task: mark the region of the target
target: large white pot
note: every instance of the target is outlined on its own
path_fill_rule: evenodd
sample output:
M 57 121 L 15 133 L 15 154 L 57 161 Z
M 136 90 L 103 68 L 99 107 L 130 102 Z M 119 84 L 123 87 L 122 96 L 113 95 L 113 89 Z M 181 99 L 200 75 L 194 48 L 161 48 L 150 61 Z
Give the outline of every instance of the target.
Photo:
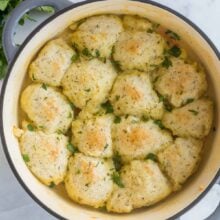
M 218 135 L 219 129 L 220 79 L 220 55 L 208 38 L 193 24 L 188 20 L 174 11 L 161 5 L 147 0 L 137 1 L 119 0 L 97 1 L 89 1 L 82 3 L 72 5 L 56 13 L 33 32 L 25 41 L 13 59 L 14 52 L 11 43 L 11 32 L 15 22 L 23 13 L 34 6 L 45 5 L 53 5 L 59 9 L 68 4 L 63 1 L 45 0 L 27 0 L 12 13 L 12 17 L 6 24 L 4 35 L 4 47 L 7 53 L 7 57 L 10 62 L 10 67 L 2 88 L 1 99 L 1 116 L 0 131 L 5 153 L 12 169 L 19 182 L 31 196 L 36 201 L 48 211 L 59 218 L 65 219 L 88 220 L 98 219 L 113 220 L 120 220 L 124 219 L 129 220 L 158 220 L 162 219 L 175 218 L 197 202 L 207 191 L 215 181 L 219 174 L 220 162 L 220 135 Z M 210 91 L 211 95 L 215 101 L 215 122 L 216 131 L 211 133 L 206 143 L 203 160 L 198 171 L 189 181 L 180 192 L 172 195 L 162 202 L 154 206 L 148 208 L 144 208 L 125 215 L 120 215 L 105 213 L 76 204 L 68 198 L 63 188 L 55 189 L 51 189 L 43 185 L 34 177 L 25 164 L 20 153 L 18 141 L 13 135 L 12 129 L 14 125 L 18 125 L 20 92 L 22 89 L 28 66 L 30 62 L 41 47 L 49 40 L 65 29 L 73 22 L 87 16 L 106 13 L 127 14 L 136 14 L 150 19 L 178 33 L 188 46 L 196 55 L 201 60 L 207 71 Z

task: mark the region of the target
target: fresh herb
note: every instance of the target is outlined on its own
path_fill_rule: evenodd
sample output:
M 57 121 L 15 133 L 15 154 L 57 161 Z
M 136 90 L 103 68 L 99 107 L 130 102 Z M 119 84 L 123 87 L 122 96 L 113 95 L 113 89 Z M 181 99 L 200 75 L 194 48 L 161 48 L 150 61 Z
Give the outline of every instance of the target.
M 145 158 L 147 161 L 149 159 L 154 161 L 155 162 L 159 161 L 158 160 L 157 155 L 153 154 L 154 153 L 149 153 Z
M 38 8 L 39 11 L 49 13 L 54 13 L 55 11 L 53 7 L 49 6 L 42 6 Z
M 153 23 L 153 26 L 152 27 L 154 31 L 160 27 L 160 24 L 158 23 Z
M 193 98 L 189 98 L 189 100 L 188 98 L 184 104 L 188 104 L 193 102 L 195 100 Z
M 121 122 L 121 118 L 119 116 L 115 116 L 114 123 L 117 124 Z
M 107 143 L 104 147 L 104 151 L 105 150 L 107 149 L 109 145 Z
M 29 124 L 28 123 L 27 128 L 29 131 L 34 131 L 35 129 L 33 125 Z
M 150 119 L 148 117 L 144 116 L 142 116 L 142 121 L 146 122 Z
M 174 45 L 173 47 L 168 50 L 168 53 L 173 56 L 175 57 L 179 57 L 181 54 L 182 53 L 181 50 L 178 46 Z
M 115 52 L 115 46 L 113 46 L 112 48 L 111 55 L 112 60 L 113 58 L 113 56 Z
M 96 50 L 96 57 L 99 58 L 100 57 L 100 53 L 99 50 Z
M 76 172 L 76 174 L 80 174 L 82 172 L 78 169 Z
M 41 87 L 45 90 L 47 90 L 47 85 L 43 83 Z
M 153 33 L 155 31 L 153 29 L 149 28 L 147 31 L 147 33 Z
M 75 108 L 74 104 L 70 102 L 71 103 L 69 103 L 71 108 L 72 108 L 73 111 Z
M 106 206 L 103 206 L 98 208 L 99 211 L 106 212 L 107 211 Z
M 101 104 L 101 107 L 105 109 L 106 113 L 113 113 L 113 107 L 109 101 L 108 101 L 105 103 Z
M 83 55 L 88 57 L 92 57 L 92 55 L 89 50 L 88 48 L 84 48 L 82 51 L 82 53 Z
M 9 2 L 9 0 L 1 0 L 0 3 L 0 10 L 3 11 L 5 10 Z
M 36 20 L 30 17 L 28 11 L 27 13 L 23 15 L 23 17 L 19 20 L 18 24 L 19 22 L 19 25 L 23 26 L 26 20 L 30 20 L 31 21 L 36 22 Z
M 59 129 L 55 131 L 57 132 L 55 133 L 59 134 L 63 134 L 63 131 Z
M 172 63 L 170 59 L 166 56 L 165 57 L 165 58 L 163 62 L 162 61 L 162 66 L 168 69 L 171 65 L 172 67 Z
M 84 91 L 89 92 L 91 91 L 90 87 L 89 89 L 85 89 Z
M 154 120 L 154 124 L 158 125 L 161 129 L 164 129 L 165 128 L 161 121 L 162 120 Z
M 74 154 L 78 152 L 78 149 L 70 143 L 68 143 L 67 148 L 72 154 Z
M 69 111 L 68 118 L 72 118 L 72 113 L 70 112 Z
M 164 106 L 166 111 L 171 112 L 173 108 L 172 105 L 171 105 L 166 97 L 159 95 L 159 101 L 162 102 L 163 102 Z
M 121 66 L 120 62 L 112 59 L 111 62 L 113 66 L 117 71 L 121 71 Z
M 120 98 L 120 96 L 118 95 L 116 95 L 115 99 L 117 102 Z
M 187 111 L 191 112 L 194 116 L 195 114 L 195 116 L 198 115 L 199 112 L 195 110 L 191 109 Z
M 122 165 L 122 161 L 121 157 L 118 152 L 115 154 L 114 153 L 112 160 L 113 158 L 114 167 L 115 165 L 115 170 L 118 171 L 121 169 Z
M 30 159 L 28 155 L 26 154 L 22 154 L 23 159 L 26 163 L 30 161 Z
M 124 184 L 123 184 L 120 176 L 118 172 L 113 172 L 112 176 L 111 177 L 114 183 L 118 185 L 120 188 L 124 188 Z
M 55 183 L 53 182 L 51 182 L 49 186 L 49 188 L 54 188 L 55 187 Z
M 77 61 L 78 59 L 79 61 L 79 54 L 76 52 L 71 58 L 71 60 L 73 63 Z
M 180 36 L 176 33 L 170 30 L 167 30 L 165 33 L 171 38 L 175 40 L 180 40 Z

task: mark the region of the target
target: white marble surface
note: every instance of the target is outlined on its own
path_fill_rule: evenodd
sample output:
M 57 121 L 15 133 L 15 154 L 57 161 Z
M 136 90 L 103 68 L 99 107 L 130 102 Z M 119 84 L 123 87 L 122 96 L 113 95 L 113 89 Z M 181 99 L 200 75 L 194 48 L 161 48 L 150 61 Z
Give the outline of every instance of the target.
M 11 171 L 3 154 L 2 149 L 0 145 L 0 220 L 21 220 L 25 219 L 38 220 L 51 220 L 55 219 L 55 218 L 42 209 L 42 208 L 31 199 L 19 184 L 14 176 Z M 202 29 L 211 39 L 220 51 L 220 0 L 154 0 L 157 2 L 170 7 L 176 10 L 190 19 Z M 214 209 L 217 204 L 214 200 L 219 200 L 217 199 L 220 195 L 219 187 L 213 188 L 213 190 L 202 203 L 198 205 L 197 209 L 191 212 L 193 214 L 190 216 L 186 214 L 182 220 L 201 220 L 206 218 L 206 212 L 204 215 L 204 210 L 211 211 L 208 209 Z M 22 41 L 32 28 L 38 24 L 36 23 L 27 22 L 24 27 L 19 27 L 16 31 L 15 41 L 18 43 L 22 42 Z M 220 219 L 220 207 L 215 212 L 208 220 L 216 220 Z M 38 22 L 45 18 L 45 16 L 39 16 L 35 14 L 36 18 Z M 202 215 L 199 219 L 197 213 L 199 212 L 203 213 L 203 217 Z M 79 2 L 79 0 L 77 1 L 71 0 L 74 2 Z M 209 205 L 208 207 L 207 200 Z

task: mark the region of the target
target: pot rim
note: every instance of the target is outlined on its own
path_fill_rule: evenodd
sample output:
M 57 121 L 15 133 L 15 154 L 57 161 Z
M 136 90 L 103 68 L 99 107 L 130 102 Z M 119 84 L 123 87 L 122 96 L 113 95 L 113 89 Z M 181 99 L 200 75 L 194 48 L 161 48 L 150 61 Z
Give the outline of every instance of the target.
M 88 0 L 81 2 L 77 3 L 73 3 L 73 5 L 67 7 L 55 13 L 43 22 L 36 28 L 32 31 L 24 41 L 16 53 L 10 64 L 2 86 L 0 98 L 0 135 L 4 153 L 11 169 L 14 175 L 20 184 L 23 188 L 37 204 L 49 213 L 55 217 L 59 219 L 66 219 L 60 215 L 50 208 L 34 195 L 24 182 L 17 172 L 9 154 L 3 129 L 3 107 L 5 92 L 8 80 L 12 69 L 17 59 L 22 52 L 27 43 L 30 41 L 33 36 L 37 34 L 40 29 L 41 29 L 51 21 L 62 14 L 67 12 L 77 7 L 90 3 L 103 1 L 105 0 Z M 184 21 L 199 33 L 202 38 L 207 42 L 212 49 L 219 60 L 220 60 L 220 53 L 214 44 L 206 34 L 194 23 L 183 15 L 176 11 L 166 6 L 156 2 L 149 0 L 131 0 L 134 1 L 141 2 L 155 6 L 167 11 L 173 14 L 178 17 Z M 220 168 L 210 183 L 202 193 L 194 200 L 188 205 L 176 214 L 169 218 L 169 220 L 174 220 L 182 215 L 189 210 L 201 200 L 207 193 L 216 182 L 220 174 Z

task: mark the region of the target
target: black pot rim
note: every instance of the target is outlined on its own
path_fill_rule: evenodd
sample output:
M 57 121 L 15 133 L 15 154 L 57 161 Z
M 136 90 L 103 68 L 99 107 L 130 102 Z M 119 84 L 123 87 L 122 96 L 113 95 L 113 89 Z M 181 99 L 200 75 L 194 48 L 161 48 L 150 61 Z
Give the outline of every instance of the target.
M 26 45 L 34 35 L 38 33 L 38 31 L 51 21 L 62 14 L 79 6 L 90 3 L 95 2 L 104 1 L 102 0 L 87 0 L 82 2 L 76 3 L 68 7 L 57 12 L 42 23 L 35 29 L 29 35 L 25 40 L 17 52 L 15 56 L 10 64 L 5 78 L 2 86 L 0 100 L 0 133 L 4 152 L 11 169 L 20 184 L 24 189 L 36 203 L 40 205 L 42 208 L 55 217 L 59 219 L 66 219 L 60 215 L 53 210 L 52 210 L 35 196 L 23 181 L 16 170 L 9 153 L 7 147 L 4 133 L 3 128 L 3 107 L 5 91 L 10 74 L 11 71 L 16 61 L 20 54 L 23 50 Z M 196 30 L 210 46 L 220 61 L 220 54 L 218 50 L 213 43 L 209 38 L 200 28 L 187 18 L 178 12 L 166 6 L 156 2 L 149 0 L 133 0 L 136 1 L 146 3 L 160 8 L 165 10 L 175 15 L 180 18 Z M 199 196 L 186 207 L 180 211 L 176 214 L 169 218 L 170 220 L 174 220 L 182 215 L 200 201 L 207 193 L 210 189 L 215 183 L 220 175 L 220 169 L 216 175 L 211 182 L 206 188 Z

